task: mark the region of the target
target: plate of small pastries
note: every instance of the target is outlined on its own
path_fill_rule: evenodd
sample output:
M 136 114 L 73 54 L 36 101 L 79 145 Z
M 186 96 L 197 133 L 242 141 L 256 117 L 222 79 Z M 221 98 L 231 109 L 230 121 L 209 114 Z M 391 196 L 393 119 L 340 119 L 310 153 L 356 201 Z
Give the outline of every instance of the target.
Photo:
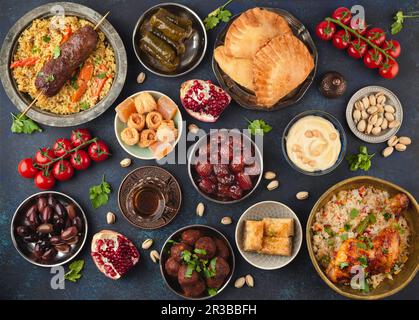
M 240 253 L 247 262 L 260 269 L 267 270 L 273 270 L 281 268 L 290 263 L 297 255 L 301 247 L 303 237 L 301 224 L 296 214 L 287 206 L 279 202 L 271 201 L 264 201 L 255 204 L 246 210 L 240 218 L 237 224 L 235 233 L 236 243 Z
M 318 56 L 316 47 L 308 31 L 303 24 L 287 11 L 279 9 L 255 7 L 233 17 L 223 30 L 219 33 L 215 42 L 212 64 L 213 70 L 222 88 L 228 92 L 237 103 L 243 107 L 250 109 L 269 111 L 277 110 L 295 103 L 301 99 L 313 81 L 315 76 Z

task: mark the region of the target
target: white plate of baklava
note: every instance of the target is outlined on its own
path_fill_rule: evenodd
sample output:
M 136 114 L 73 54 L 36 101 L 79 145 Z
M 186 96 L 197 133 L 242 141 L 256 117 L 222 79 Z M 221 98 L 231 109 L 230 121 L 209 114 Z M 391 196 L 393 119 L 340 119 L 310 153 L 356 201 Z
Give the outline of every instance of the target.
M 247 209 L 240 218 L 237 224 L 235 236 L 238 249 L 245 260 L 255 267 L 266 270 L 272 270 L 282 268 L 291 262 L 296 256 L 300 249 L 302 241 L 302 230 L 301 225 L 297 216 L 289 207 L 279 202 L 271 201 L 264 201 L 256 204 Z

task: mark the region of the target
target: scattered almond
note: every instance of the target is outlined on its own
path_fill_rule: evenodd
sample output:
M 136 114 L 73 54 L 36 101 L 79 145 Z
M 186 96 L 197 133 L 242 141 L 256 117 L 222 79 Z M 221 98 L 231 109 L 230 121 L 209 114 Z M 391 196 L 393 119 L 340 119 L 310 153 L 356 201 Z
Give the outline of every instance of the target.
M 224 217 L 221 219 L 221 223 L 224 225 L 230 225 L 232 222 L 232 218 L 228 216 L 226 216 L 227 217 Z
M 388 146 L 393 147 L 399 142 L 399 140 L 396 135 L 393 135 L 387 142 Z
M 387 157 L 391 155 L 393 153 L 394 149 L 394 147 L 393 146 L 389 146 L 385 148 L 382 152 L 383 157 Z
M 400 143 L 407 146 L 408 145 L 410 145 L 412 143 L 411 138 L 406 136 L 403 136 L 399 138 L 399 143 Z
M 396 120 L 392 121 L 389 121 L 388 128 L 393 129 L 391 128 L 395 128 L 399 126 L 400 126 L 400 121 Z
M 143 240 L 142 247 L 142 249 L 146 250 L 150 248 L 153 244 L 153 241 L 150 237 L 148 240 L 147 238 L 144 242 Z
M 150 252 L 150 256 L 151 260 L 155 263 L 159 263 L 158 262 L 160 259 L 160 255 L 158 251 L 157 250 L 153 250 Z
M 114 213 L 110 212 L 108 212 L 106 216 L 107 223 L 110 224 L 114 224 L 116 220 L 116 217 Z
M 272 181 L 267 185 L 267 189 L 270 191 L 271 191 L 279 187 L 279 182 L 278 180 L 274 180 Z
M 268 180 L 272 180 L 276 178 L 276 173 L 272 171 L 267 171 L 266 173 L 265 171 L 264 178 Z
M 138 84 L 142 84 L 145 80 L 145 74 L 146 73 L 142 72 L 137 76 L 137 82 Z
M 407 147 L 406 146 L 406 145 L 399 143 L 395 145 L 395 149 L 400 152 L 401 152 L 405 151 Z
M 132 162 L 133 161 L 129 158 L 124 158 L 126 159 L 121 160 L 120 165 L 121 167 L 125 168 L 130 166 Z
M 245 281 L 246 285 L 249 287 L 254 287 L 254 279 L 249 273 L 247 276 L 246 274 Z
M 203 203 L 202 202 L 198 204 L 196 210 L 196 215 L 200 216 L 201 218 L 204 215 L 205 207 Z
M 241 277 L 239 278 L 235 281 L 234 286 L 237 288 L 242 288 L 246 282 L 246 281 L 245 277 Z
M 305 191 L 301 191 L 296 194 L 296 198 L 299 200 L 304 200 L 308 198 L 309 196 L 309 192 Z
M 188 127 L 188 131 L 192 133 L 193 134 L 197 134 L 199 132 L 199 128 L 198 126 L 194 124 L 190 124 Z

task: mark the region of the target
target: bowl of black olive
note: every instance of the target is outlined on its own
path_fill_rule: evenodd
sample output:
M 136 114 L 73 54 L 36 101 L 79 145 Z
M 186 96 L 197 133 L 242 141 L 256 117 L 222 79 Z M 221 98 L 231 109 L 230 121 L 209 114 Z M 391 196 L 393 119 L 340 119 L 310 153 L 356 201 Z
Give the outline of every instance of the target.
M 135 54 L 140 62 L 146 69 L 155 74 L 166 77 L 175 77 L 183 75 L 197 67 L 204 57 L 207 46 L 207 36 L 205 27 L 198 15 L 189 8 L 183 5 L 175 3 L 162 3 L 150 8 L 141 15 L 134 29 L 132 40 Z
M 204 300 L 213 297 L 217 295 L 228 286 L 234 272 L 235 264 L 235 259 L 233 250 L 229 241 L 222 233 L 214 228 L 204 225 L 191 225 L 182 228 L 173 233 L 165 242 L 161 251 L 160 267 L 163 279 L 171 291 L 183 298 L 191 300 Z
M 44 267 L 49 267 L 58 266 L 66 263 L 73 259 L 81 250 L 86 240 L 88 227 L 86 217 L 84 211 L 76 201 L 67 195 L 59 192 L 51 191 L 45 191 L 33 195 L 24 200 L 17 209 L 14 214 L 11 225 L 11 235 L 14 246 L 23 258 L 36 265 Z

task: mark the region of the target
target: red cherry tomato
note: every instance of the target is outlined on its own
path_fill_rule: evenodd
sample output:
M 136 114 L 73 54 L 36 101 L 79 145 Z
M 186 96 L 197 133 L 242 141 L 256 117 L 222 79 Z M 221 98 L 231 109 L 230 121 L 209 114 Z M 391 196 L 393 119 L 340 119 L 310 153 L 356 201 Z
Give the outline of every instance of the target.
M 383 50 L 387 53 L 394 58 L 400 57 L 401 49 L 400 43 L 396 40 L 387 40 L 382 47 Z
M 72 145 L 71 141 L 65 138 L 61 138 L 57 139 L 53 146 L 53 150 L 55 155 L 57 158 L 62 156 L 72 149 L 73 148 Z M 69 157 L 69 153 L 68 155 L 64 158 L 68 158 Z
M 107 159 L 109 159 L 108 158 L 110 154 L 108 146 L 106 145 L 104 141 L 99 140 L 99 141 L 91 143 L 88 150 L 88 153 L 91 159 L 96 162 L 101 162 Z
M 34 178 L 38 172 L 40 170 L 37 170 L 34 166 L 34 162 L 32 158 L 25 158 L 20 161 L 18 165 L 18 171 L 19 175 L 25 178 Z
M 332 18 L 338 20 L 343 23 L 343 24 L 348 25 L 352 17 L 351 11 L 348 8 L 344 7 L 340 7 L 336 9 L 335 10 L 332 14 Z
M 398 74 L 399 68 L 398 64 L 397 62 L 390 59 L 389 60 L 385 62 L 380 66 L 379 71 L 380 76 L 386 79 L 393 79 Z
M 367 25 L 365 21 L 366 20 L 360 19 L 362 18 L 358 18 L 356 19 L 352 19 L 350 23 L 350 27 L 361 35 L 363 35 L 366 33 L 367 29 Z
M 383 30 L 380 28 L 375 27 L 373 28 L 372 28 L 367 31 L 365 36 L 373 43 L 378 46 L 381 46 L 384 42 L 386 38 L 384 30 Z
M 365 66 L 366 66 L 371 69 L 377 68 L 381 65 L 383 57 L 382 53 L 381 53 L 375 49 L 370 49 L 365 55 L 363 59 Z
M 331 22 L 324 20 L 325 21 L 321 21 L 316 27 L 316 33 L 319 38 L 323 40 L 327 41 L 331 40 L 336 30 L 336 26 Z
M 51 162 L 55 157 L 54 152 L 49 148 L 41 148 L 35 155 L 35 162 L 40 165 L 45 165 Z
M 92 138 L 91 134 L 90 133 L 87 129 L 77 129 L 73 131 L 72 130 L 71 139 L 70 137 L 71 142 L 74 147 L 78 147 L 79 146 L 85 142 L 91 140 Z
M 336 32 L 333 38 L 332 42 L 335 47 L 341 50 L 345 49 L 349 46 L 351 39 L 350 33 L 345 30 L 340 30 Z
M 87 152 L 83 150 L 79 150 L 72 153 L 70 158 L 70 162 L 73 168 L 77 170 L 86 170 L 91 164 L 91 160 Z
M 367 43 L 360 39 L 356 39 L 352 41 L 351 42 L 347 50 L 347 53 L 352 57 L 355 59 L 359 59 L 359 58 L 363 57 L 367 49 Z
M 44 190 L 48 190 L 54 187 L 55 183 L 55 179 L 53 175 L 50 173 L 46 173 L 42 171 L 39 171 L 35 177 L 34 182 L 36 186 L 40 189 Z
M 73 168 L 67 160 L 61 160 L 57 162 L 54 165 L 52 172 L 55 178 L 60 181 L 65 181 L 69 180 L 73 176 L 74 172 Z

